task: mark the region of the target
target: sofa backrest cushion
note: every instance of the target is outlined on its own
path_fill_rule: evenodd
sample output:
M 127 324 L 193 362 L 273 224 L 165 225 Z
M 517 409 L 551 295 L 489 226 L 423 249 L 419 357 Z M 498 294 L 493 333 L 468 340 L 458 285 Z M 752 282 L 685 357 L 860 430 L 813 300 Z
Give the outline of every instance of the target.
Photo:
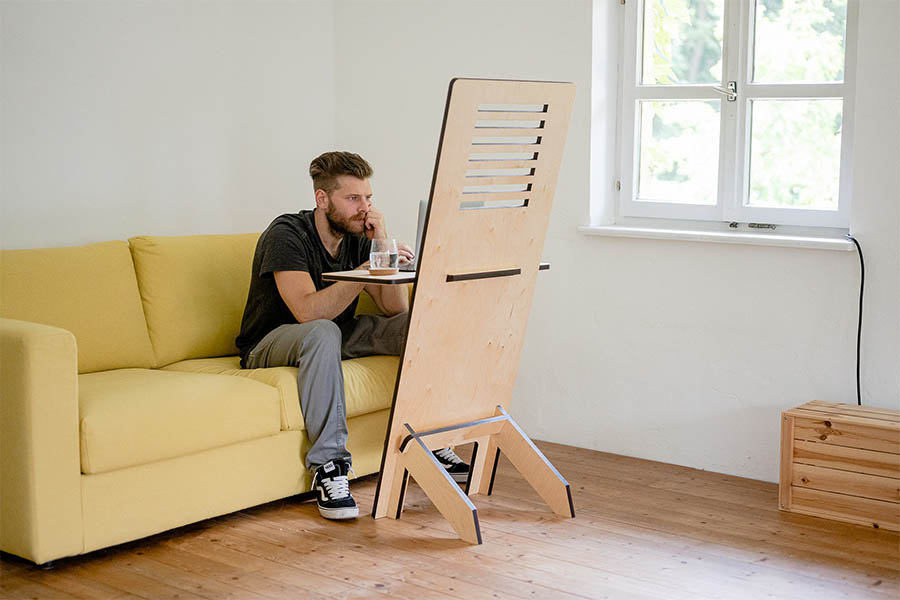
M 74 333 L 77 344 L 79 373 L 86 373 L 119 368 L 148 368 L 153 366 L 154 359 L 128 244 L 123 241 L 111 241 L 82 246 L 23 250 L 5 250 L 0 253 L 0 316 L 61 327 Z
M 164 366 L 181 360 L 234 355 L 238 352 L 233 342 L 239 331 L 249 286 L 253 256 L 259 233 L 246 234 L 179 236 L 140 236 L 129 239 L 150 337 L 158 366 Z

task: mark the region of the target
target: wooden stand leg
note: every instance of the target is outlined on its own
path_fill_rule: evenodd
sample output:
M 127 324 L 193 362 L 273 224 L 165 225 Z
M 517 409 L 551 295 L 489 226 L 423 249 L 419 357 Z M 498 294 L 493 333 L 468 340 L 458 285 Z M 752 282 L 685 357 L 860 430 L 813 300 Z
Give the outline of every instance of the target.
M 486 440 L 482 438 L 474 441 L 472 452 L 469 463 L 470 467 L 466 482 L 462 488 L 464 492 L 467 496 L 474 494 L 473 480 L 475 462 L 479 460 L 479 448 L 483 449 Z
M 501 450 L 556 514 L 565 517 L 575 517 L 570 485 L 501 406 L 497 406 L 496 416 L 485 419 L 417 433 L 407 424 L 403 425 L 409 434 L 403 441 L 394 461 L 386 466 L 379 484 L 385 485 L 380 491 L 386 495 L 386 503 L 376 501 L 372 514 L 377 518 L 388 516 L 400 519 L 409 476 L 413 477 L 440 512 L 463 540 L 480 545 L 481 537 L 477 512 L 468 495 L 491 494 L 499 455 Z M 471 461 L 471 472 L 464 492 L 437 460 L 430 448 L 475 441 L 476 450 Z
M 469 495 L 489 495 L 497 458 L 498 458 L 498 448 L 493 436 L 490 436 L 483 444 L 479 444 L 479 452 L 475 462 L 471 464 L 472 474 L 472 484 L 469 491 Z
M 386 511 L 382 514 L 372 514 L 377 518 L 384 516 L 390 516 L 394 518 L 399 518 L 402 512 L 408 477 L 408 471 L 404 468 L 402 459 L 394 462 L 393 476 L 390 480 L 392 485 L 385 487 L 383 491 L 387 494 L 387 502 L 382 506 L 386 506 Z M 381 506 L 375 508 L 378 510 Z
M 481 544 L 482 540 L 476 508 L 421 440 L 415 437 L 406 448 L 404 461 L 406 468 L 436 507 L 463 540 L 475 544 Z M 406 426 L 413 435 L 412 429 Z
M 568 483 L 533 443 L 513 419 L 511 417 L 500 432 L 495 437 L 499 448 L 557 515 L 574 518 L 575 514 L 570 487 Z M 497 407 L 503 414 L 507 414 L 501 407 Z
M 482 473 L 486 464 L 489 464 L 490 459 L 486 457 L 486 453 L 491 445 L 491 436 L 485 436 L 475 440 L 475 448 L 474 453 L 470 461 L 470 472 L 467 486 L 465 490 L 468 496 L 473 496 L 479 493 L 481 483 Z

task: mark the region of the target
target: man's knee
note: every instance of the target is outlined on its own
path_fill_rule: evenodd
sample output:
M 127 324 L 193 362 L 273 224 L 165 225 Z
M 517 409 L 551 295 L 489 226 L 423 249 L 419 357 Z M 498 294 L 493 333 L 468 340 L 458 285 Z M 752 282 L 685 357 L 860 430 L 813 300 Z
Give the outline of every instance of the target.
M 307 330 L 303 339 L 303 345 L 304 349 L 315 350 L 332 350 L 340 353 L 342 336 L 340 328 L 333 321 L 325 319 L 320 319 L 302 324 Z

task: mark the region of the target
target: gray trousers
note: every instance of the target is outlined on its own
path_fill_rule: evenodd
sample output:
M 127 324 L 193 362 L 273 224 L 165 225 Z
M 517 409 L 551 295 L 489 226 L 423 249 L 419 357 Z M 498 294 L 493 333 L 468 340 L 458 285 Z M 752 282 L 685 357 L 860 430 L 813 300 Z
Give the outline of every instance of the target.
M 390 317 L 375 315 L 359 315 L 350 323 L 344 325 L 343 330 L 330 320 L 317 320 L 308 322 L 282 325 L 269 333 L 252 349 L 247 358 L 247 368 L 259 368 L 281 366 L 298 366 L 298 391 L 307 434 L 312 444 L 306 458 L 306 468 L 312 469 L 331 460 L 340 459 L 350 462 L 351 456 L 346 447 L 348 436 L 343 376 L 340 360 L 372 355 L 401 355 L 406 338 L 408 313 L 403 313 Z

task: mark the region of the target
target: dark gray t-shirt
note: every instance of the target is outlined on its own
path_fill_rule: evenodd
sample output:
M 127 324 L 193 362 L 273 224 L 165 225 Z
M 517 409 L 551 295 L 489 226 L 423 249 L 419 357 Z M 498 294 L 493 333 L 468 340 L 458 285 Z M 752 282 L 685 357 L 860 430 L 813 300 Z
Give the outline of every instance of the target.
M 241 331 L 235 341 L 241 356 L 241 365 L 245 366 L 246 357 L 265 335 L 279 326 L 297 322 L 278 292 L 274 277 L 275 271 L 303 271 L 308 272 L 318 292 L 334 282 L 323 282 L 321 273 L 354 269 L 368 260 L 371 242 L 363 235 L 345 236 L 340 245 L 337 258 L 332 257 L 322 243 L 315 226 L 313 210 L 305 210 L 295 214 L 287 214 L 277 217 L 261 235 L 257 244 L 253 261 L 249 292 L 242 320 Z M 354 316 L 357 300 L 355 300 L 339 315 L 332 320 L 340 326 L 352 320 Z

